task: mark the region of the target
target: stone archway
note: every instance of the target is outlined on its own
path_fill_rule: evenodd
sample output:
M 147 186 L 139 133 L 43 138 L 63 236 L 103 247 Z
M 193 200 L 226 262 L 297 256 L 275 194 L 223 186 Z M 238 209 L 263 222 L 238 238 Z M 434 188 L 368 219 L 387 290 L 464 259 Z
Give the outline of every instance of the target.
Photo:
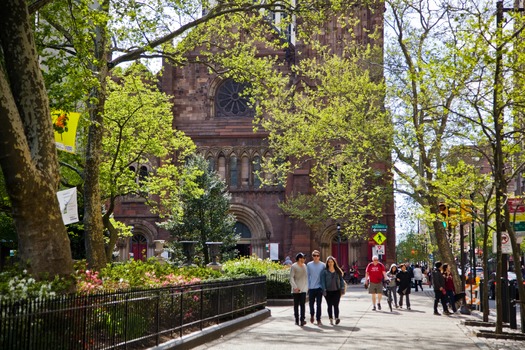
M 150 223 L 146 221 L 138 220 L 131 220 L 125 224 L 133 226 L 133 234 L 143 236 L 146 240 L 146 258 L 154 257 L 155 253 L 155 246 L 154 241 L 157 234 L 157 227 Z M 124 261 L 128 260 L 132 251 L 132 237 L 120 238 L 117 244 L 118 254 L 118 261 Z
M 251 252 L 259 257 L 266 257 L 265 246 L 267 242 L 267 232 L 273 233 L 273 228 L 271 222 L 265 212 L 257 205 L 250 205 L 241 202 L 237 203 L 232 203 L 230 206 L 230 212 L 235 216 L 237 220 L 245 225 L 250 229 L 252 236 L 250 239 L 244 239 L 239 242 L 241 243 L 251 245 Z

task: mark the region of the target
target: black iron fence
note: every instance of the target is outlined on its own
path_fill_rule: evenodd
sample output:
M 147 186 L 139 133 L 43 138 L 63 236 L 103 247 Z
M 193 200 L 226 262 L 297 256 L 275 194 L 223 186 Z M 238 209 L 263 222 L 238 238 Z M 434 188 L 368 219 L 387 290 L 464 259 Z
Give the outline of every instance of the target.
M 164 342 L 207 327 L 248 314 L 263 308 L 266 303 L 266 277 L 259 277 L 178 287 L 131 291 L 83 296 L 72 295 L 43 300 L 24 300 L 0 303 L 0 349 L 139 349 L 160 344 Z

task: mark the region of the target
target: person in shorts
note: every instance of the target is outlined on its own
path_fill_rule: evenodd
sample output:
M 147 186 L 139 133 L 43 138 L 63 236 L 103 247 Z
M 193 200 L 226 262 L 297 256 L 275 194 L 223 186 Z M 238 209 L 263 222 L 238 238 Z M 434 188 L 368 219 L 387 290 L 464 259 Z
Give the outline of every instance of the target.
M 367 265 L 365 272 L 365 288 L 368 288 L 368 292 L 372 295 L 373 311 L 377 310 L 376 309 L 376 298 L 377 300 L 377 308 L 381 311 L 381 302 L 383 286 L 383 279 L 388 280 L 387 274 L 384 265 L 379 261 L 378 256 L 372 256 L 372 262 Z

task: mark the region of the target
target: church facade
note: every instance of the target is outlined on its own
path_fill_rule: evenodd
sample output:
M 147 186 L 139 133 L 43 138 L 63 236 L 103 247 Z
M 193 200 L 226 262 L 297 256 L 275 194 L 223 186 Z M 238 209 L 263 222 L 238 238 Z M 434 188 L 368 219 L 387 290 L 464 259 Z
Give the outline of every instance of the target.
M 231 211 L 236 217 L 236 231 L 241 235 L 237 247 L 241 255 L 255 254 L 260 257 L 270 257 L 282 261 L 287 255 L 293 258 L 298 251 L 309 255 L 313 249 L 320 250 L 322 259 L 330 255 L 335 256 L 346 271 L 355 262 L 362 269 L 376 251 L 377 239 L 385 247 L 384 260 L 389 263 L 395 261 L 395 223 L 393 199 L 385 205 L 381 221 L 387 228 L 381 232 L 382 240 L 372 228 L 366 233 L 367 239 L 348 239 L 341 237 L 337 222 L 331 221 L 316 229 L 309 228 L 302 220 L 293 219 L 280 209 L 278 204 L 283 201 L 292 193 L 312 193 L 308 168 L 304 167 L 289 175 L 286 184 L 278 186 L 263 186 L 255 173 L 259 171 L 262 159 L 271 153 L 266 141 L 267 134 L 263 131 L 253 132 L 253 114 L 246 101 L 239 93 L 243 86 L 231 79 L 224 79 L 208 72 L 208 68 L 194 63 L 184 67 L 175 67 L 165 64 L 161 84 L 162 90 L 173 97 L 173 126 L 187 134 L 197 144 L 197 152 L 204 156 L 225 181 L 232 196 Z M 134 226 L 134 237 L 120 245 L 121 256 L 133 252 L 134 258 L 151 257 L 155 252 L 155 241 L 170 239 L 169 234 L 154 225 L 160 220 L 151 214 L 139 199 L 126 198 L 121 201 L 114 217 Z M 363 10 L 359 11 L 360 23 L 354 30 L 357 37 L 364 41 L 368 40 L 365 34 L 368 30 L 382 26 L 382 11 Z M 341 37 L 345 35 L 342 28 L 334 21 L 318 39 L 331 46 L 335 52 L 342 51 Z M 297 52 L 309 56 L 309 49 L 294 42 L 292 53 L 288 50 L 277 53 L 292 66 L 298 58 Z M 381 171 L 388 171 L 385 165 Z

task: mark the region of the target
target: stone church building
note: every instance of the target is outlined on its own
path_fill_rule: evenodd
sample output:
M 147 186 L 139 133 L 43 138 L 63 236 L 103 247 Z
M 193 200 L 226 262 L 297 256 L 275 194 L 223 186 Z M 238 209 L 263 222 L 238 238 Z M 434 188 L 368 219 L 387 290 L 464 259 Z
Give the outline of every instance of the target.
M 231 79 L 224 79 L 209 73 L 207 68 L 201 65 L 191 64 L 185 67 L 173 67 L 165 63 L 161 84 L 162 90 L 173 97 L 173 125 L 193 139 L 200 154 L 204 156 L 225 181 L 232 196 L 231 209 L 237 220 L 236 229 L 241 235 L 237 248 L 242 256 L 254 254 L 260 257 L 269 257 L 265 244 L 271 243 L 272 255 L 282 262 L 287 255 L 294 259 L 296 252 L 304 252 L 309 257 L 312 250 L 320 250 L 322 259 L 333 254 L 346 271 L 355 260 L 362 270 L 370 260 L 377 243 L 373 239 L 376 233 L 371 228 L 367 235 L 370 239 L 339 239 L 336 221 L 327 222 L 325 226 L 315 231 L 306 226 L 302 221 L 289 217 L 277 205 L 293 192 L 312 193 L 308 169 L 303 168 L 289 175 L 285 186 L 261 186 L 260 180 L 253 174 L 260 169 L 261 159 L 269 153 L 264 131 L 253 132 L 253 113 L 247 105 L 246 100 L 238 95 L 243 86 Z M 151 214 L 140 199 L 123 198 L 114 217 L 134 226 L 134 237 L 120 245 L 121 256 L 127 256 L 132 252 L 135 259 L 149 257 L 155 255 L 155 241 L 171 239 L 169 234 L 154 224 L 160 220 Z M 385 206 L 381 222 L 389 227 L 382 234 L 386 237 L 384 259 L 387 263 L 395 261 L 395 227 L 393 199 Z M 381 27 L 383 23 L 383 12 L 364 9 L 359 12 L 361 22 L 354 30 L 359 40 L 368 41 L 365 32 L 374 28 Z M 326 31 L 318 39 L 332 47 L 335 52 L 342 52 L 341 39 L 344 35 L 341 26 L 335 23 L 328 23 Z M 295 40 L 292 33 L 289 38 L 292 45 L 290 50 L 279 52 L 283 60 L 288 60 L 291 66 L 298 59 L 297 52 L 306 57 L 313 53 Z M 152 170 L 145 168 L 143 172 Z

